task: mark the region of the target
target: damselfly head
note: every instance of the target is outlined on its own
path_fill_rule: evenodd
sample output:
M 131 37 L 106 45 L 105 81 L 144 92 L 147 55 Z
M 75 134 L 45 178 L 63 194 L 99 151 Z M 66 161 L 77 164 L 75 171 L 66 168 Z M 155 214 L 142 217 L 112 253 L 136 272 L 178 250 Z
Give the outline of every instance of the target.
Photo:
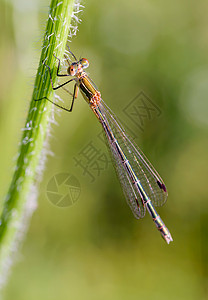
M 78 61 L 79 62 L 74 62 L 70 64 L 67 70 L 68 74 L 72 76 L 76 76 L 78 73 L 82 73 L 83 71 L 83 69 L 87 68 L 89 65 L 89 61 L 87 59 L 83 58 Z

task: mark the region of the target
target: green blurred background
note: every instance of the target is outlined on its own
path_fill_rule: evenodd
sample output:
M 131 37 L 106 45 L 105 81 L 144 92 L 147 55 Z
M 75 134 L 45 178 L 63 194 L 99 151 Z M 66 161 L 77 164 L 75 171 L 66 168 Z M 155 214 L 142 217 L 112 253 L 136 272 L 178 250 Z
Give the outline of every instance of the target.
M 74 161 L 74 157 L 79 158 L 81 152 L 90 142 L 103 153 L 109 154 L 98 136 L 102 129 L 81 96 L 77 99 L 72 115 L 65 112 L 55 116 L 59 126 L 53 126 L 49 149 L 55 154 L 48 159 L 41 183 L 37 209 L 32 217 L 27 236 L 19 253 L 7 286 L 4 290 L 4 300 L 61 299 L 145 299 L 208 299 L 208 204 L 207 200 L 208 188 L 208 163 L 207 159 L 208 145 L 208 57 L 208 24 L 207 17 L 208 3 L 204 1 L 161 1 L 115 0 L 97 1 L 89 0 L 84 3 L 85 7 L 78 33 L 70 45 L 75 55 L 87 57 L 90 62 L 89 73 L 102 93 L 103 99 L 124 122 L 135 135 L 136 141 L 159 172 L 167 185 L 169 193 L 168 202 L 158 211 L 173 235 L 174 242 L 168 246 L 161 238 L 148 214 L 142 221 L 135 219 L 126 203 L 111 163 L 98 174 L 94 171 L 95 178 L 94 183 Z M 27 113 L 40 54 L 49 1 L 23 0 L 1 0 L 0 5 L 0 155 L 1 162 L 0 183 L 0 195 L 2 200 L 7 191 L 14 167 L 14 161 Z M 70 173 L 79 180 L 82 191 L 77 202 L 66 208 L 61 208 L 51 204 L 46 195 L 47 185 L 51 178 L 58 173 Z M 123 110 L 142 90 L 160 111 L 160 116 L 154 114 L 145 120 L 142 130 L 129 119 Z

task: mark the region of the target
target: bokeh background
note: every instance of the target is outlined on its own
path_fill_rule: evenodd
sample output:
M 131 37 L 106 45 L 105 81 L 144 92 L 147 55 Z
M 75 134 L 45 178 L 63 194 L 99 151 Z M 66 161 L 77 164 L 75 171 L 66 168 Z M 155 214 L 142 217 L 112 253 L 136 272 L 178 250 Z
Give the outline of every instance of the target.
M 102 93 L 103 98 L 134 135 L 136 141 L 161 175 L 167 185 L 169 193 L 168 202 L 158 210 L 172 234 L 174 242 L 168 245 L 162 240 L 148 214 L 143 220 L 135 220 L 126 203 L 111 163 L 101 165 L 102 170 L 97 171 L 98 157 L 92 156 L 96 163 L 86 167 L 94 176 L 93 180 L 80 166 L 76 166 L 74 158 L 83 159 L 82 153 L 91 143 L 101 155 L 109 155 L 100 137 L 101 127 L 80 95 L 71 114 L 64 112 L 56 115 L 58 126 L 53 126 L 50 149 L 55 155 L 49 156 L 41 183 L 37 209 L 32 218 L 28 233 L 19 253 L 4 293 L 4 300 L 45 299 L 114 299 L 155 299 L 208 299 L 208 154 L 208 98 L 208 24 L 207 17 L 208 3 L 204 1 L 162 1 L 115 0 L 97 1 L 89 0 L 84 3 L 85 7 L 78 33 L 70 45 L 77 56 L 87 57 L 90 62 L 89 73 Z M 49 1 L 25 0 L 0 0 L 0 158 L 1 162 L 0 183 L 1 205 L 8 188 L 20 139 L 32 93 L 34 80 L 41 50 L 41 43 L 48 11 Z M 52 204 L 47 197 L 48 182 L 59 173 L 72 175 L 79 181 L 80 189 L 75 179 L 70 181 L 70 191 L 75 203 L 65 208 Z M 139 116 L 129 118 L 124 110 L 141 91 L 145 94 L 144 103 L 156 108 L 147 118 L 147 111 L 143 111 L 142 126 L 138 126 Z M 63 185 L 59 187 L 62 194 L 70 193 Z

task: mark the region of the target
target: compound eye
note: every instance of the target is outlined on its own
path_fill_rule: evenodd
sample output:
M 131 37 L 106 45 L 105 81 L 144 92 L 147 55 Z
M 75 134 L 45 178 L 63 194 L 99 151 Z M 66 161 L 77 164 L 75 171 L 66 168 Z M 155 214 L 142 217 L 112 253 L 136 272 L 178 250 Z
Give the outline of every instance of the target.
M 83 58 L 80 60 L 80 62 L 82 65 L 83 69 L 87 68 L 89 65 L 89 61 L 87 59 Z
M 72 76 L 76 76 L 75 75 L 77 71 L 77 69 L 76 65 L 72 64 L 71 64 L 68 69 L 68 74 Z
M 76 75 L 75 74 L 75 70 L 74 66 L 71 65 L 68 69 L 68 73 L 72 76 Z

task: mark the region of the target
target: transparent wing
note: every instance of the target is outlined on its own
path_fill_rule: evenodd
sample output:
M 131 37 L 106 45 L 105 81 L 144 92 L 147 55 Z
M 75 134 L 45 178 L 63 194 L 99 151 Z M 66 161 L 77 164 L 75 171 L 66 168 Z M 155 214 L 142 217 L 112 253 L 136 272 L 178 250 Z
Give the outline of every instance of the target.
M 101 100 L 98 105 L 98 110 L 99 108 L 101 118 L 99 117 L 101 123 L 108 138 L 108 130 L 106 131 L 105 125 L 106 123 L 110 131 L 112 131 L 115 138 L 118 142 L 121 148 L 142 185 L 147 195 L 152 202 L 156 206 L 162 206 L 166 202 L 168 193 L 163 181 L 157 172 L 139 148 L 126 134 L 124 130 L 117 120 L 115 116 L 105 103 Z M 124 164 L 120 160 L 113 146 L 107 137 L 107 142 L 110 149 L 117 173 L 119 178 L 125 195 L 128 203 L 130 206 L 136 218 L 140 218 L 144 216 L 145 210 L 142 199 L 137 190 L 135 190 L 134 186 L 125 169 Z M 136 214 L 135 211 L 136 206 L 139 206 L 139 210 Z
M 109 139 L 108 136 L 108 131 L 105 130 L 105 126 L 104 126 L 105 136 L 107 145 L 111 155 L 114 166 L 122 188 L 124 194 L 127 202 L 131 209 L 134 215 L 137 219 L 145 217 L 144 216 L 146 211 L 146 207 L 143 204 L 142 198 L 138 193 L 138 192 L 135 187 L 132 183 L 122 161 L 120 160 L 116 151 Z M 103 122 L 102 125 L 104 125 L 105 124 Z

